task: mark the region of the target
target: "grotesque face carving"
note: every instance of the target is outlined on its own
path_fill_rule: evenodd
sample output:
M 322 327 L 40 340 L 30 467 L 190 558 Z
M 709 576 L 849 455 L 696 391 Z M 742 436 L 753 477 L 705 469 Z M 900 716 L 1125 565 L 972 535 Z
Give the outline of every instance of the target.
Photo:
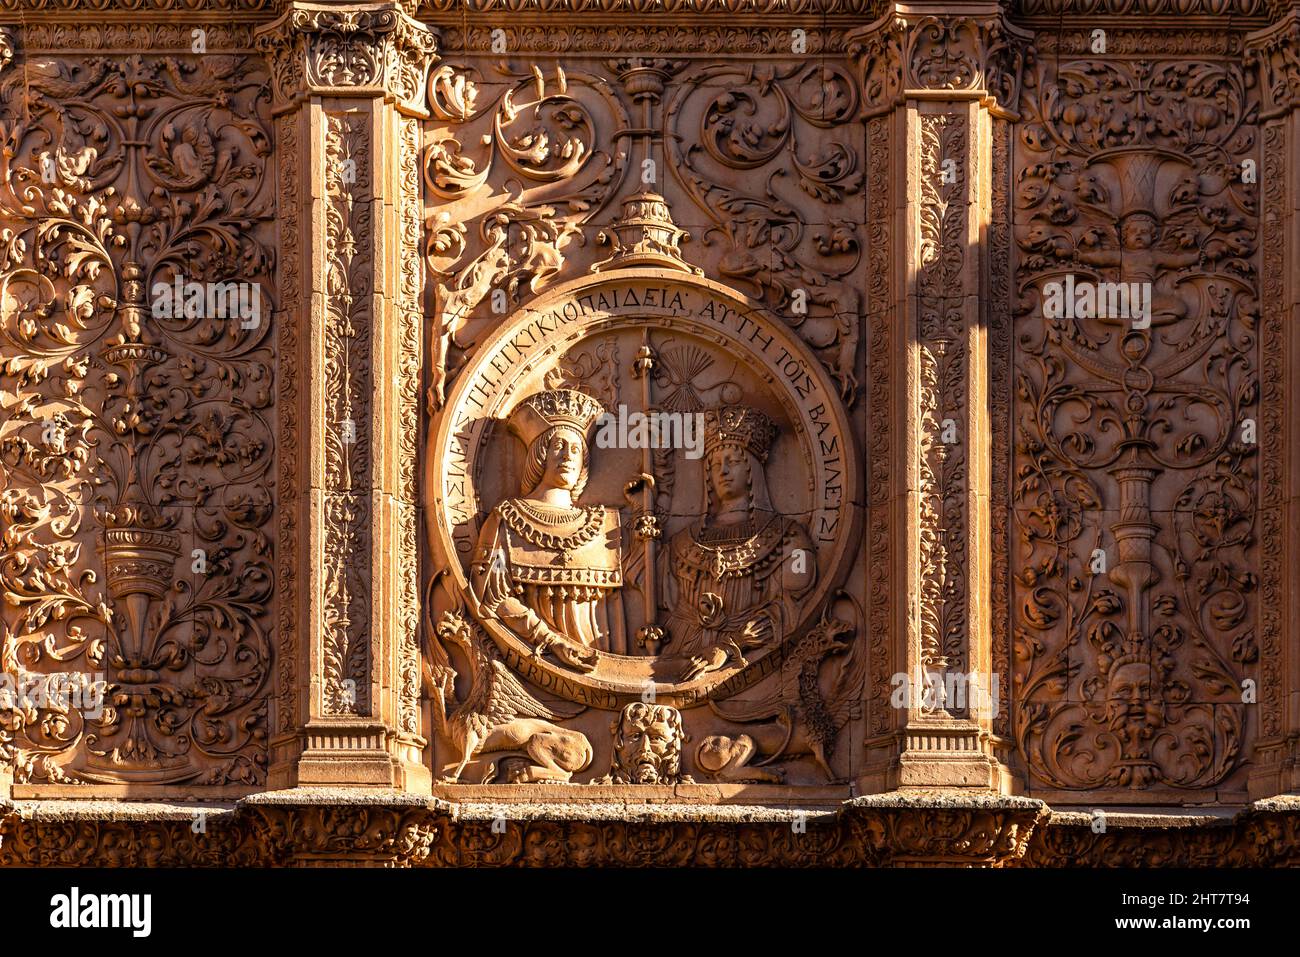
M 614 738 L 613 763 L 609 778 L 613 783 L 656 784 L 673 784 L 681 782 L 680 757 L 684 740 L 680 711 L 669 706 L 635 702 L 624 707 L 617 723 L 613 726 Z
M 1165 725 L 1165 702 L 1161 700 L 1160 685 L 1153 677 L 1151 667 L 1142 662 L 1127 662 L 1110 673 L 1110 679 L 1106 685 L 1106 719 L 1109 725 L 1126 743 L 1126 751 L 1138 742 L 1149 739 L 1155 729 Z
M 1161 709 L 1153 690 L 1151 670 L 1148 665 L 1138 662 L 1131 662 L 1114 669 L 1110 676 L 1108 687 L 1109 710 L 1113 720 L 1138 724 L 1159 724 Z

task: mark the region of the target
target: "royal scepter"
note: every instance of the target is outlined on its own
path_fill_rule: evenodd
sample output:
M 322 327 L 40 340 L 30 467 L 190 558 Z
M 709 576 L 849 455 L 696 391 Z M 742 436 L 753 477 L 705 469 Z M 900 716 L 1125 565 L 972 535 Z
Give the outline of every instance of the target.
M 662 533 L 654 511 L 656 486 L 652 445 L 647 434 L 643 447 L 641 474 L 627 483 L 624 492 L 630 503 L 637 507 L 634 496 L 640 495 L 640 511 L 634 523 L 634 534 L 642 542 L 645 573 L 642 591 L 644 602 L 644 625 L 637 631 L 636 638 L 638 645 L 647 649 L 653 656 L 668 641 L 668 633 L 656 622 L 658 611 L 656 565 L 657 542 Z M 648 330 L 643 330 L 643 342 L 633 363 L 633 377 L 642 380 L 642 403 L 648 417 L 653 413 L 651 382 L 656 356 L 650 344 Z

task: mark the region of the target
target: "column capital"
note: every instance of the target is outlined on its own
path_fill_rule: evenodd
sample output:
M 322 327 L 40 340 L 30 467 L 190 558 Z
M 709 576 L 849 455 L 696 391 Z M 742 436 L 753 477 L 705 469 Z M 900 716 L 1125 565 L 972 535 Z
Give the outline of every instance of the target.
M 1011 24 L 1003 14 L 1001 4 L 980 0 L 955 6 L 951 3 L 892 3 L 879 20 L 848 35 L 848 54 L 858 61 L 868 116 L 888 111 L 907 99 L 977 99 L 997 115 L 1015 119 L 1023 68 L 1032 51 L 1032 34 Z
M 1276 23 L 1265 29 L 1249 35 L 1246 41 L 1247 60 L 1259 70 L 1261 90 L 1261 120 L 1265 120 L 1300 105 L 1300 6 L 1292 6 L 1287 14 Z
M 256 31 L 256 43 L 269 59 L 277 104 L 281 109 L 311 95 L 382 96 L 405 114 L 422 118 L 429 116 L 424 88 L 430 68 L 437 60 L 437 37 L 432 31 L 408 15 L 400 2 L 388 2 L 354 5 L 342 8 L 326 3 L 290 2 L 281 18 Z

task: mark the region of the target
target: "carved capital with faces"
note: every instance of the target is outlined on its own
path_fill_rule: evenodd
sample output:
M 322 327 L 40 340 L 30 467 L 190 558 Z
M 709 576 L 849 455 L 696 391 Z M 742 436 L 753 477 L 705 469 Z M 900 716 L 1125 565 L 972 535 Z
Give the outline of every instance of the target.
M 1031 34 L 1008 23 L 1000 14 L 980 12 L 967 16 L 935 16 L 912 10 L 890 11 L 871 25 L 848 35 L 849 52 L 858 62 L 868 112 L 880 112 L 891 108 L 908 96 L 950 92 L 957 98 L 977 95 L 999 114 L 1014 119 L 1024 65 L 1032 57 Z
M 423 118 L 429 115 L 425 94 L 427 74 L 436 60 L 437 36 L 404 12 L 402 3 L 387 2 L 340 9 L 322 4 L 292 3 L 281 18 L 257 32 L 257 45 L 270 60 L 277 104 L 282 106 L 314 93 L 343 93 L 357 95 L 383 95 L 405 113 Z
M 1247 41 L 1247 59 L 1259 72 L 1262 105 L 1261 118 L 1266 119 L 1300 105 L 1300 11 L 1293 9 L 1281 22 L 1250 36 Z

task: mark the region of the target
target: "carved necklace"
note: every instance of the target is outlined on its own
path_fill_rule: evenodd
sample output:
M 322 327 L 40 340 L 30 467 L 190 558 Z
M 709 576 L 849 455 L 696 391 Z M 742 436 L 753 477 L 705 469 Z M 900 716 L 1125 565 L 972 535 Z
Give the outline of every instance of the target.
M 533 546 L 560 553 L 563 560 L 567 561 L 571 553 L 593 541 L 604 526 L 604 509 L 600 506 L 566 508 L 539 506 L 521 499 L 506 499 L 497 507 L 508 528 Z M 570 525 L 580 521 L 578 528 L 565 536 L 538 526 L 560 527 Z
M 756 522 L 751 517 L 742 522 L 730 525 L 706 526 L 701 527 L 698 539 L 701 544 L 718 545 L 730 545 L 747 541 L 755 537 L 758 530 Z
M 744 523 L 728 526 L 702 526 L 694 533 L 685 557 L 690 562 L 708 569 L 715 579 L 747 577 L 761 570 L 756 566 L 763 557 L 771 554 L 773 549 L 784 539 L 784 526 L 779 515 L 770 515 L 760 527 L 752 515 Z

